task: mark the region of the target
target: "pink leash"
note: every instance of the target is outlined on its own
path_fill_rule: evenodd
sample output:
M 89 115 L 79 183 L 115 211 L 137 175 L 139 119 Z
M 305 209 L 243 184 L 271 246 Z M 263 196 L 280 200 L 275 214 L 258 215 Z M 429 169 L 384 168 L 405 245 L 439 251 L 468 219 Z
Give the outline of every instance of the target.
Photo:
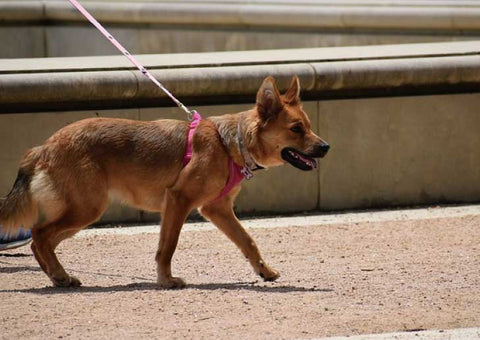
M 135 57 L 128 52 L 98 21 L 76 0 L 69 0 L 72 5 L 79 11 L 101 32 L 116 48 L 128 58 L 132 64 L 136 66 L 141 72 L 144 75 L 160 88 L 160 89 L 172 99 L 178 107 L 185 111 L 189 120 L 193 119 L 192 118 L 193 111 L 191 111 L 183 104 L 156 79 L 149 73 L 147 69 L 138 62 Z
M 189 162 L 192 156 L 193 151 L 192 148 L 193 137 L 196 129 L 202 119 L 199 113 L 194 110 L 190 110 L 176 98 L 156 79 L 150 74 L 146 68 L 137 61 L 135 57 L 128 52 L 91 14 L 76 0 L 69 0 L 71 4 L 87 18 L 112 44 L 129 59 L 131 63 L 137 67 L 141 72 L 144 75 L 160 88 L 165 93 L 172 99 L 176 105 L 187 113 L 187 117 L 191 121 L 188 133 L 186 151 L 183 161 L 183 165 L 186 166 Z M 231 157 L 229 157 L 229 176 L 226 184 L 219 196 L 215 199 L 218 200 L 224 197 L 237 185 L 245 178 L 242 167 L 235 163 Z

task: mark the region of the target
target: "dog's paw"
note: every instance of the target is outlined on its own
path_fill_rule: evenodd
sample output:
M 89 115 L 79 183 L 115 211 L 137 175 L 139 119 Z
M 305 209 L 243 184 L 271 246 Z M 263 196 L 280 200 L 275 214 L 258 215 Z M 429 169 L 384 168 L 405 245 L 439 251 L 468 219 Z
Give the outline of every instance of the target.
M 277 271 L 273 269 L 268 267 L 264 267 L 262 271 L 258 274 L 265 280 L 263 281 L 274 281 L 280 277 L 280 273 Z
M 82 284 L 80 280 L 74 276 L 70 276 L 70 287 L 80 287 Z
M 178 277 L 173 277 L 169 278 L 159 279 L 158 282 L 159 286 L 164 289 L 179 289 L 183 288 L 187 285 L 186 284 L 184 280 Z
M 67 277 L 57 278 L 52 277 L 51 279 L 55 287 L 77 287 L 81 286 L 81 281 L 77 278 L 73 276 L 65 276 Z

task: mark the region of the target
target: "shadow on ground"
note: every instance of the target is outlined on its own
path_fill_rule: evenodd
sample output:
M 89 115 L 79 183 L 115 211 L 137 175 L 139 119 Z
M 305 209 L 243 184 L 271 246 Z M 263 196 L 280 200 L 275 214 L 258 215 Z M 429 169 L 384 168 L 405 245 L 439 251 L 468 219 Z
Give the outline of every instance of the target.
M 135 283 L 124 285 L 102 286 L 86 286 L 71 288 L 48 287 L 24 289 L 4 290 L 0 290 L 0 293 L 32 293 L 42 295 L 69 294 L 74 293 L 84 293 L 129 292 L 135 291 L 162 290 L 155 282 L 145 282 L 141 283 Z M 238 291 L 242 290 L 266 293 L 291 293 L 302 292 L 306 293 L 311 292 L 332 292 L 334 289 L 323 289 L 314 287 L 310 288 L 306 287 L 299 287 L 286 285 L 272 286 L 266 286 L 256 285 L 255 282 L 238 282 L 236 283 L 222 283 L 200 284 L 189 284 L 184 290 L 195 290 L 210 291 L 223 290 Z

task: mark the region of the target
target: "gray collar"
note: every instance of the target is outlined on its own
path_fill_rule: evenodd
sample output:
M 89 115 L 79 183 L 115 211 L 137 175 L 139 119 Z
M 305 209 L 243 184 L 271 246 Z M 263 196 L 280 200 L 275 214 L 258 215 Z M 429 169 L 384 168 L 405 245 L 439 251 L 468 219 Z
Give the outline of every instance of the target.
M 238 121 L 237 128 L 237 141 L 239 149 L 241 154 L 244 159 L 245 164 L 241 171 L 246 179 L 250 179 L 253 175 L 253 171 L 264 169 L 264 168 L 256 163 L 253 157 L 247 149 L 244 140 L 241 127 L 241 120 Z

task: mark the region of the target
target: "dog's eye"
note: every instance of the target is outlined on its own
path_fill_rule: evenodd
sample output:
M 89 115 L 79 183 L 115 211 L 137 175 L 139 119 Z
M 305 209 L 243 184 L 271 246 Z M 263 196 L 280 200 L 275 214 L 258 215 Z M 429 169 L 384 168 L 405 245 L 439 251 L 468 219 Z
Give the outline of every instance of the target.
M 290 130 L 295 133 L 300 134 L 304 132 L 302 126 L 300 125 L 296 125 L 292 127 L 291 128 Z

